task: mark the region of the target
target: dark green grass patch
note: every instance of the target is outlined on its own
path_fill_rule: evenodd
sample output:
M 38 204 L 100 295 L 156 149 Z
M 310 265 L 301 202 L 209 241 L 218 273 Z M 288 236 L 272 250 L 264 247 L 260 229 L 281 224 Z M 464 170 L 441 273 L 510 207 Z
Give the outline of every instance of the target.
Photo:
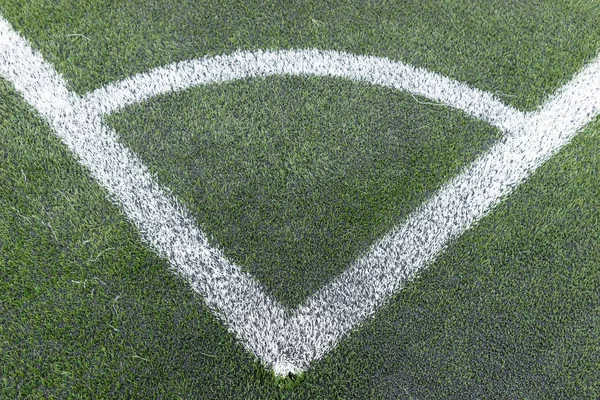
M 121 140 L 139 156 L 194 214 L 206 234 L 214 237 L 212 244 L 221 248 L 227 257 L 256 276 L 274 296 L 288 306 L 295 306 L 340 272 L 421 203 L 436 189 L 500 137 L 499 132 L 483 122 L 470 119 L 460 112 L 438 104 L 426 104 L 406 93 L 337 79 L 309 77 L 271 77 L 199 88 L 158 98 L 132 107 L 107 119 L 116 128 Z
M 187 59 L 230 52 L 237 49 L 266 49 L 313 48 L 338 50 L 361 54 L 387 57 L 430 69 L 498 95 L 506 102 L 522 109 L 533 109 L 582 67 L 584 61 L 592 58 L 600 47 L 600 2 L 596 0 L 512 1 L 499 0 L 385 1 L 322 2 L 302 1 L 181 1 L 135 0 L 121 1 L 71 0 L 3 0 L 0 4 L 0 12 L 32 41 L 80 93 L 93 90 L 104 84 L 156 66 Z

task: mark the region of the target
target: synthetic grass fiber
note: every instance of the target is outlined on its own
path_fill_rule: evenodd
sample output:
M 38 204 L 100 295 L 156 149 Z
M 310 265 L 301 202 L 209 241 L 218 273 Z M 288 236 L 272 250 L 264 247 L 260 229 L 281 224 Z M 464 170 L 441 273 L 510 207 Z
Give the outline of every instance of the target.
M 243 348 L 184 282 L 171 273 L 167 263 L 142 244 L 139 234 L 47 126 L 5 80 L 0 82 L 0 398 L 600 398 L 600 224 L 598 213 L 600 123 L 597 119 L 470 231 L 465 232 L 432 266 L 310 370 L 294 380 L 275 378 Z M 123 142 L 135 151 L 166 186 L 170 186 L 220 247 L 254 274 L 283 304 L 294 305 L 318 288 L 497 138 L 496 130 L 451 109 L 400 92 L 329 78 L 270 77 L 203 87 L 155 98 L 108 117 Z M 498 95 L 507 104 L 530 111 L 574 75 L 600 48 L 599 1 L 503 2 L 438 1 L 329 5 L 290 2 L 284 6 L 269 3 L 38 1 L 1 0 L 0 11 L 63 75 L 81 95 L 102 85 L 170 62 L 246 49 L 321 48 L 388 57 L 428 69 Z

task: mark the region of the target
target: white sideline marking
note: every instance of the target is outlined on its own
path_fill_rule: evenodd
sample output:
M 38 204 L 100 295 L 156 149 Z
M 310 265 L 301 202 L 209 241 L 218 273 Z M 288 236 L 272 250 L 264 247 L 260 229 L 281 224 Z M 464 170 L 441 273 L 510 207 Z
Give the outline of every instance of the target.
M 272 52 L 239 52 L 229 55 L 188 61 L 153 70 L 101 88 L 82 98 L 69 90 L 63 78 L 0 17 L 0 72 L 46 120 L 81 162 L 119 204 L 141 232 L 142 237 L 184 277 L 246 347 L 279 375 L 306 370 L 311 362 L 323 356 L 348 332 L 376 311 L 446 247 L 450 241 L 475 224 L 539 166 L 573 138 L 575 134 L 600 113 L 600 57 L 589 64 L 535 112 L 523 113 L 503 104 L 493 96 L 436 74 L 385 59 L 311 50 L 295 50 Z M 500 128 L 505 136 L 461 173 L 446 184 L 404 222 L 375 244 L 367 255 L 354 263 L 331 283 L 309 298 L 289 316 L 278 302 L 265 295 L 257 281 L 223 258 L 220 251 L 209 246 L 205 236 L 168 190 L 159 186 L 135 154 L 117 142 L 115 132 L 103 124 L 101 117 L 122 107 L 157 95 L 198 85 L 275 74 L 335 76 L 400 89 L 450 105 Z

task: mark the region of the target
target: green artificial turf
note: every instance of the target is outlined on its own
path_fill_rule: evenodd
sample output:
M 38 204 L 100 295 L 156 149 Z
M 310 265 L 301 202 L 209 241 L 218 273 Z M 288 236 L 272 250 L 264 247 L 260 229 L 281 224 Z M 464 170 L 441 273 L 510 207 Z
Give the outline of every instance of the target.
M 138 232 L 47 127 L 6 82 L 0 79 L 0 398 L 373 399 L 462 399 L 467 398 L 600 399 L 600 198 L 600 123 L 597 119 L 474 228 L 464 233 L 434 264 L 297 380 L 277 379 L 253 358 L 182 280 L 140 240 Z M 159 65 L 241 49 L 322 48 L 386 57 L 426 68 L 498 95 L 506 103 L 525 110 L 536 108 L 600 49 L 600 2 L 593 0 L 515 1 L 435 1 L 310 3 L 147 1 L 1 0 L 0 11 L 65 77 L 79 94 Z M 225 237 L 232 218 L 226 210 L 222 221 L 201 208 L 197 182 L 212 185 L 235 181 L 219 173 L 233 170 L 258 189 L 264 160 L 275 164 L 275 183 L 302 182 L 304 188 L 332 197 L 318 185 L 333 167 L 341 177 L 357 161 L 364 162 L 371 187 L 386 187 L 381 197 L 366 196 L 356 204 L 368 204 L 359 224 L 352 210 L 328 214 L 327 222 L 339 231 L 350 225 L 364 240 L 339 252 L 326 273 L 310 270 L 306 286 L 264 271 L 262 282 L 289 285 L 269 289 L 284 302 L 295 304 L 316 287 L 347 260 L 444 180 L 425 171 L 437 165 L 449 174 L 484 148 L 495 132 L 445 107 L 422 105 L 402 93 L 332 79 L 268 78 L 197 89 L 154 99 L 109 117 L 124 141 L 134 147 L 164 182 L 173 186 L 200 221 L 205 219 L 216 238 Z M 387 203 L 393 191 L 386 178 L 399 172 L 421 177 L 405 184 L 421 192 L 402 190 L 401 202 Z M 240 153 L 239 141 L 249 144 L 246 161 L 257 167 L 248 169 L 231 160 Z M 253 241 L 228 250 L 258 260 L 272 255 L 250 253 Z M 323 224 L 297 215 L 291 219 L 311 233 Z M 394 157 L 416 156 L 410 171 L 394 168 Z M 270 239 L 265 229 L 253 230 L 243 227 L 260 244 Z M 238 181 L 234 188 L 251 200 L 258 194 Z M 269 135 L 285 126 L 305 138 Z M 236 202 L 223 196 L 216 205 L 236 211 Z M 181 155 L 176 167 L 155 151 Z M 198 154 L 212 159 L 203 173 L 197 168 Z M 282 190 L 258 192 L 286 202 Z M 417 143 L 440 153 L 440 157 L 419 153 Z M 316 259 L 331 256 L 326 247 L 323 254 L 302 245 Z M 163 118 L 158 112 L 187 115 L 187 119 Z M 365 128 L 365 132 L 339 126 L 349 121 Z M 261 152 L 261 145 L 280 147 L 278 153 Z M 351 184 L 347 192 L 360 198 L 361 188 Z M 346 145 L 328 152 L 322 149 L 335 143 Z M 279 216 L 279 229 L 285 231 L 287 219 Z M 349 142 L 339 141 L 344 132 L 352 132 Z M 215 118 L 202 120 L 199 110 Z M 270 107 L 251 107 L 259 100 Z M 403 140 L 406 147 L 388 146 Z M 377 207 L 392 207 L 378 215 Z
M 188 285 L 170 272 L 165 261 L 157 257 L 141 243 L 137 232 L 123 217 L 120 211 L 106 199 L 106 195 L 44 124 L 33 114 L 4 81 L 0 81 L 0 143 L 2 157 L 0 202 L 0 398 L 146 398 L 186 396 L 196 390 L 210 394 L 241 393 L 245 388 L 231 388 L 233 382 L 263 381 L 268 374 L 235 340 L 192 293 Z
M 66 77 L 77 92 L 83 93 L 156 66 L 187 59 L 232 52 L 237 49 L 265 49 L 316 48 L 387 57 L 432 70 L 496 94 L 505 102 L 522 109 L 533 109 L 578 71 L 586 60 L 594 56 L 600 46 L 600 2 L 596 0 L 511 1 L 497 0 L 385 1 L 321 2 L 299 1 L 193 1 L 132 0 L 124 1 L 69 0 L 2 0 L 0 10 Z
M 301 383 L 278 382 L 242 348 L 184 283 L 170 273 L 167 265 L 139 242 L 138 234 L 48 130 L 3 82 L 0 99 L 2 163 L 0 201 L 0 238 L 2 245 L 0 296 L 0 394 L 6 398 L 97 398 L 108 397 L 141 398 L 424 398 L 505 397 L 528 398 L 596 398 L 600 393 L 597 355 L 600 350 L 600 265 L 598 204 L 600 123 L 592 125 L 471 231 L 466 232 L 423 276 L 395 297 L 389 304 L 302 377 Z
M 295 307 L 369 249 L 372 244 L 399 223 L 442 184 L 457 173 L 501 135 L 484 122 L 467 118 L 462 112 L 397 91 L 338 79 L 297 77 L 271 77 L 204 87 L 151 100 L 108 118 L 123 143 L 138 155 L 195 215 L 198 225 L 213 238 L 212 245 L 222 248 L 226 257 L 256 276 L 276 298 L 289 307 Z

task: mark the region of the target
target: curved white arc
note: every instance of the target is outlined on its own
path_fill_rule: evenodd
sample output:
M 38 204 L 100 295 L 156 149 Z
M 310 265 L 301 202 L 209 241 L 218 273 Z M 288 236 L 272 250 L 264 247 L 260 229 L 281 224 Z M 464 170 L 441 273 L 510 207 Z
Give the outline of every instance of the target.
M 380 57 L 355 55 L 336 51 L 309 50 L 252 51 L 237 51 L 231 54 L 185 61 L 153 69 L 149 72 L 138 74 L 119 82 L 110 84 L 86 95 L 84 98 L 90 109 L 97 110 L 102 114 L 109 114 L 128 105 L 134 104 L 158 95 L 186 89 L 194 86 L 225 82 L 238 79 L 276 75 L 303 75 L 337 77 L 401 90 L 430 99 L 461 110 L 469 115 L 487 122 L 499 128 L 504 132 L 513 131 L 524 119 L 524 113 L 506 105 L 490 94 L 429 71 Z

